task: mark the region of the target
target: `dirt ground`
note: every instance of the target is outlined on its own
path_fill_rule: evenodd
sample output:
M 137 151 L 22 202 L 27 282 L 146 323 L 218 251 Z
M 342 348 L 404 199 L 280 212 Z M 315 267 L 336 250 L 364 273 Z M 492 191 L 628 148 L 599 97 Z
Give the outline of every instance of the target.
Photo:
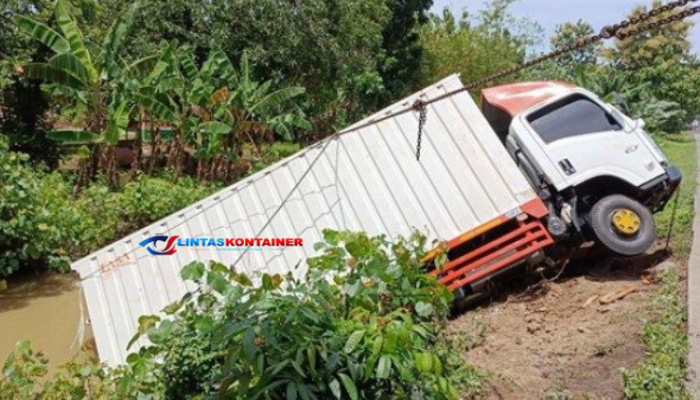
M 486 399 L 622 399 L 622 379 L 621 368 L 631 368 L 644 357 L 644 347 L 641 336 L 644 323 L 649 316 L 645 307 L 658 291 L 657 277 L 664 269 L 677 268 L 660 245 L 653 252 L 634 260 L 601 259 L 571 263 L 555 282 L 533 287 L 531 282 L 510 282 L 500 296 L 474 310 L 465 312 L 451 323 L 450 332 L 456 335 L 465 335 L 464 343 L 470 343 L 473 349 L 464 349 L 464 357 L 470 363 L 490 373 Z M 608 304 L 601 304 L 600 299 L 609 294 L 635 286 L 636 291 L 621 299 Z

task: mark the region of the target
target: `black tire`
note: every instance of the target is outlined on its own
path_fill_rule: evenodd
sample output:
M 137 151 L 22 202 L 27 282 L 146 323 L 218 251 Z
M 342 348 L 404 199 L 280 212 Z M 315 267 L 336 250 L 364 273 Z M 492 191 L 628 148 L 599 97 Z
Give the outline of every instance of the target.
M 602 199 L 595 204 L 588 217 L 589 223 L 597 242 L 607 250 L 617 255 L 629 257 L 640 255 L 647 251 L 657 239 L 653 216 L 649 209 L 635 200 L 622 195 L 612 195 Z M 628 235 L 620 234 L 612 225 L 612 215 L 619 209 L 627 209 L 635 212 L 640 219 L 641 225 L 636 233 Z

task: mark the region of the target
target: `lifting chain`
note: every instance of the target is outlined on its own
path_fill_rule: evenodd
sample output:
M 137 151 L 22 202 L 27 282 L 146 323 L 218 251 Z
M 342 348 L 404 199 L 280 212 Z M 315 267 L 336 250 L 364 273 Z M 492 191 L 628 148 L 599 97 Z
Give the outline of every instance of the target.
M 673 23 L 682 21 L 687 18 L 700 13 L 700 6 L 694 6 L 696 7 L 689 8 L 664 18 L 659 19 L 643 26 L 637 26 L 618 33 L 616 37 L 621 40 L 624 40 L 631 37 L 637 36 L 648 31 L 656 29 Z M 684 0 L 686 3 L 692 1 L 699 1 L 697 0 Z
M 427 108 L 425 103 L 421 100 L 417 100 L 413 105 L 413 109 L 419 113 L 419 122 L 417 139 L 416 156 L 417 161 L 420 161 L 421 150 L 423 133 L 427 119 Z

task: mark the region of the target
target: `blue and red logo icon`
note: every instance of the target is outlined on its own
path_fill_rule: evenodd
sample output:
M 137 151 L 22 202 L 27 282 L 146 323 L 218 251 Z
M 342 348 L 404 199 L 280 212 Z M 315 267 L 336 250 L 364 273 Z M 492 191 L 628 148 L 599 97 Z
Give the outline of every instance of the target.
M 278 248 L 303 246 L 303 239 L 299 238 L 212 238 L 208 237 L 192 238 L 181 238 L 178 236 L 170 236 L 162 235 L 148 238 L 138 244 L 145 248 L 151 255 L 171 255 L 177 252 L 176 247 L 182 246 L 194 250 L 204 250 L 212 248 L 218 251 L 239 251 L 256 250 L 260 251 L 264 248 Z M 165 243 L 164 248 L 158 245 L 159 241 Z
M 147 249 L 148 252 L 153 255 L 171 255 L 176 252 L 175 243 L 179 236 L 154 236 L 140 242 L 139 245 Z M 156 244 L 161 241 L 166 243 L 165 248 L 161 250 L 156 249 Z

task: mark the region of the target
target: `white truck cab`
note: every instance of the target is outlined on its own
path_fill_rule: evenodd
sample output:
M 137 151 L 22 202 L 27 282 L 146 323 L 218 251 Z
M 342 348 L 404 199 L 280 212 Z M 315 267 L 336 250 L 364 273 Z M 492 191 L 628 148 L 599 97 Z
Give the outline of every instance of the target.
M 679 170 L 670 164 L 664 154 L 644 130 L 644 121 L 631 119 L 590 92 L 563 82 L 530 82 L 485 89 L 482 94 L 482 107 L 484 114 L 518 165 L 529 180 L 549 209 L 548 230 L 558 240 L 567 240 L 575 233 L 582 233 L 618 255 L 631 256 L 645 252 L 657 238 L 652 214 L 663 208 L 682 179 Z

